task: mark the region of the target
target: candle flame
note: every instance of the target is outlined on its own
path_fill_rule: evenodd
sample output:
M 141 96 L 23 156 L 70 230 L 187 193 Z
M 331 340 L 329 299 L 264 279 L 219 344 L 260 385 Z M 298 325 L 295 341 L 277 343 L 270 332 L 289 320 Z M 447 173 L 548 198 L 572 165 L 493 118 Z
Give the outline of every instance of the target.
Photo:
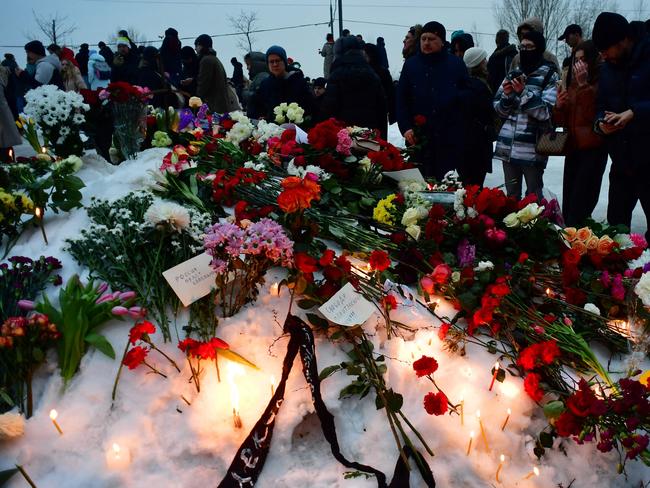
M 533 469 L 533 473 L 534 471 L 535 476 L 539 476 L 540 475 L 540 471 L 539 471 L 538 467 L 535 466 Z
M 279 284 L 276 282 L 272 284 L 270 288 L 270 294 L 274 296 L 279 296 Z
M 470 438 L 474 439 L 473 438 L 475 437 L 475 433 L 476 432 L 472 431 L 470 433 Z
M 229 361 L 227 365 L 227 380 L 230 386 L 231 394 L 232 407 L 235 413 L 239 413 L 239 403 L 240 397 L 238 388 L 235 379 L 236 376 L 245 374 L 244 368 L 240 365 L 231 361 Z
M 480 421 L 481 413 L 479 409 L 478 411 L 477 409 L 476 414 L 477 419 L 479 419 Z
M 35 215 L 37 218 L 41 218 L 42 214 L 42 211 L 40 207 L 36 207 L 34 210 Z
M 45 154 L 47 153 L 47 149 L 46 147 L 42 147 L 41 150 L 42 153 Z
M 503 463 L 505 460 L 505 456 L 506 455 L 502 454 L 501 453 L 500 458 L 501 463 Z
M 545 291 L 545 293 L 548 294 L 546 295 L 550 297 L 552 292 L 551 293 L 551 289 L 547 287 Z
M 49 417 L 52 419 L 50 420 L 55 420 L 58 416 L 58 412 L 54 409 L 52 409 L 49 414 Z
M 511 415 L 511 409 L 509 408 L 507 408 L 507 415 Z
M 113 451 L 116 457 L 119 457 L 121 450 L 119 444 L 115 443 L 113 443 L 112 446 Z
M 497 361 L 494 366 L 495 372 L 499 370 L 500 366 L 499 362 Z

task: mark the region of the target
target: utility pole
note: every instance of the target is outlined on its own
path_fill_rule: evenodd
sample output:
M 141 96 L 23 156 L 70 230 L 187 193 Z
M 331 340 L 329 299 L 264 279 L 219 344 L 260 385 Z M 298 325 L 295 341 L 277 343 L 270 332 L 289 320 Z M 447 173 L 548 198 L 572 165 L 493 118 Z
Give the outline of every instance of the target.
M 56 19 L 53 19 L 52 22 L 52 40 L 53 44 L 57 44 L 56 25 Z
M 339 13 L 338 11 L 339 21 L 339 37 L 343 36 L 342 35 L 343 29 L 343 9 L 342 0 L 338 0 L 338 7 Z
M 332 0 L 330 0 L 330 6 L 329 4 L 330 14 L 330 21 L 329 25 L 330 29 L 330 33 L 334 36 L 334 16 L 333 11 Z

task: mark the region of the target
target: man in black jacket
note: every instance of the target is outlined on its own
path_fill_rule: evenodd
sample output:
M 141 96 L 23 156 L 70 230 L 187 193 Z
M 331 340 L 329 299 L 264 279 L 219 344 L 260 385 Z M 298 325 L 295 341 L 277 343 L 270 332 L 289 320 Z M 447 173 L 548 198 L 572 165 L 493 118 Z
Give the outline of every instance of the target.
M 624 17 L 617 13 L 603 12 L 597 17 L 593 31 L 593 40 L 605 62 L 600 74 L 595 130 L 606 136 L 608 149 L 612 162 L 610 173 L 609 202 L 607 216 L 608 222 L 613 225 L 622 224 L 630 227 L 633 210 L 639 200 L 648 220 L 650 216 L 650 157 L 648 142 L 650 138 L 650 40 L 647 35 L 635 35 Z M 646 239 L 650 239 L 650 230 L 646 229 Z
M 488 82 L 493 93 L 496 93 L 510 68 L 512 61 L 518 52 L 516 46 L 509 43 L 509 33 L 502 29 L 497 32 L 495 40 L 496 44 L 496 48 L 489 58 L 487 67 L 488 69 Z

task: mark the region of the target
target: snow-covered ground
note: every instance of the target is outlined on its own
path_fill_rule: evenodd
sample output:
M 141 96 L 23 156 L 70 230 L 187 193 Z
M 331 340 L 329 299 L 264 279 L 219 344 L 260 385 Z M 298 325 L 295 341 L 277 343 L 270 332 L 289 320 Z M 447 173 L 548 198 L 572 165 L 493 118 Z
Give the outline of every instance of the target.
M 35 385 L 35 411 L 22 438 L 0 442 L 0 471 L 21 463 L 40 488 L 177 487 L 214 486 L 221 480 L 238 447 L 271 398 L 270 377 L 279 378 L 288 338 L 273 342 L 282 334 L 281 325 L 290 303 L 286 289 L 279 298 L 268 293 L 268 286 L 282 278 L 283 270 L 273 270 L 259 299 L 234 317 L 221 322 L 217 334 L 260 367 L 260 371 L 249 370 L 237 379 L 243 430 L 233 429 L 229 383 L 217 382 L 215 370 L 208 368 L 199 395 L 188 381 L 189 370 L 175 344 L 162 344 L 159 334 L 153 339 L 184 368 L 179 376 L 165 361 L 154 361 L 170 378 L 166 380 L 141 369 L 122 372 L 116 403 L 111 407 L 110 395 L 118 363 L 91 349 L 82 360 L 81 370 L 64 390 L 53 353 L 39 373 Z M 372 336 L 377 350 L 387 356 L 389 386 L 404 395 L 404 412 L 428 441 L 436 456 L 426 456 L 439 487 L 525 486 L 578 488 L 638 486 L 650 480 L 649 470 L 639 462 L 628 464 L 629 478 L 616 474 L 617 455 L 599 453 L 592 444 L 581 446 L 565 441 L 562 449 L 549 450 L 540 463 L 533 454 L 534 436 L 545 424 L 542 412 L 524 393 L 521 379 L 511 377 L 488 392 L 494 357 L 481 348 L 469 346 L 464 358 L 445 351 L 437 337 L 436 323 L 415 306 L 401 305 L 395 318 L 419 329 L 414 337 L 386 339 L 375 333 L 378 317 L 371 317 L 364 326 Z M 298 361 L 289 377 L 286 399 L 279 413 L 269 456 L 257 487 L 376 487 L 374 479 L 344 479 L 345 468 L 334 460 L 322 435 Z M 335 419 L 342 452 L 349 459 L 374 466 L 391 477 L 397 455 L 384 411 L 376 411 L 374 398 L 338 400 L 338 393 L 351 379 L 340 372 L 323 382 L 323 397 Z M 79 175 L 85 181 L 84 204 L 88 204 L 91 196 L 114 199 L 146 185 L 148 169 L 156 169 L 167 150 L 154 149 L 142 153 L 138 159 L 114 166 L 93 155 L 87 155 Z M 90 222 L 83 208 L 67 214 L 44 216 L 50 246 L 45 246 L 38 230 L 25 232 L 12 254 L 29 256 L 52 255 L 62 260 L 64 280 L 76 273 L 87 275 L 63 250 L 64 239 L 75 235 Z M 421 401 L 432 385 L 414 375 L 411 362 L 422 354 L 435 357 L 440 365 L 435 379 L 453 403 L 465 398 L 465 421 L 462 427 L 457 416 L 430 417 L 424 410 Z M 346 360 L 342 347 L 317 336 L 318 369 Z M 120 472 L 107 468 L 105 454 L 115 441 L 131 451 L 131 465 Z M 112 321 L 102 331 L 120 354 L 126 344 L 130 323 Z M 561 162 L 551 162 L 546 183 L 556 194 L 561 188 Z M 479 408 L 489 443 L 489 451 L 482 441 L 475 413 Z M 47 415 L 55 407 L 64 436 L 59 435 Z M 477 432 L 470 456 L 465 456 L 470 430 Z M 495 477 L 501 453 L 507 456 L 497 484 Z M 12 488 L 26 486 L 18 474 L 7 485 Z M 488 182 L 503 183 L 499 166 Z M 501 431 L 507 408 L 513 411 L 506 429 Z M 418 476 L 413 474 L 411 487 L 424 486 Z M 181 314 L 177 322 L 179 332 L 187 317 Z M 534 465 L 541 473 L 526 480 Z M 184 395 L 191 403 L 189 407 L 180 397 Z M 601 205 L 597 215 L 605 215 Z

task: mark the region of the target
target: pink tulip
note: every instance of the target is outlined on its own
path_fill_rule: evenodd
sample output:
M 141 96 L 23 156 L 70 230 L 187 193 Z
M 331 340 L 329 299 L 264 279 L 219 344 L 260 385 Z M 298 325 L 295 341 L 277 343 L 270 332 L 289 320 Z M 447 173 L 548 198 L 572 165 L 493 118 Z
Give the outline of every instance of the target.
M 424 291 L 429 294 L 429 295 L 434 294 L 434 282 L 432 278 L 430 276 L 426 275 L 426 276 L 422 277 L 420 281 L 421 286 Z
M 111 293 L 104 295 L 97 299 L 95 303 L 97 304 L 101 304 L 113 300 L 113 294 Z
M 25 300 L 23 299 L 24 300 L 19 300 L 17 304 L 20 309 L 25 311 L 34 310 L 35 308 L 35 302 L 29 300 Z
M 108 284 L 104 282 L 105 283 L 101 283 L 99 287 L 97 289 L 97 293 L 103 294 L 108 288 Z
M 120 293 L 119 297 L 121 301 L 126 301 L 135 297 L 136 297 L 136 293 L 133 291 L 125 291 L 127 292 Z
M 111 309 L 111 314 L 119 316 L 123 316 L 129 313 L 129 311 L 126 307 L 120 306 L 116 306 Z
M 131 317 L 136 318 L 140 318 L 146 316 L 146 309 L 143 308 L 139 306 L 133 306 L 128 309 L 128 312 Z

